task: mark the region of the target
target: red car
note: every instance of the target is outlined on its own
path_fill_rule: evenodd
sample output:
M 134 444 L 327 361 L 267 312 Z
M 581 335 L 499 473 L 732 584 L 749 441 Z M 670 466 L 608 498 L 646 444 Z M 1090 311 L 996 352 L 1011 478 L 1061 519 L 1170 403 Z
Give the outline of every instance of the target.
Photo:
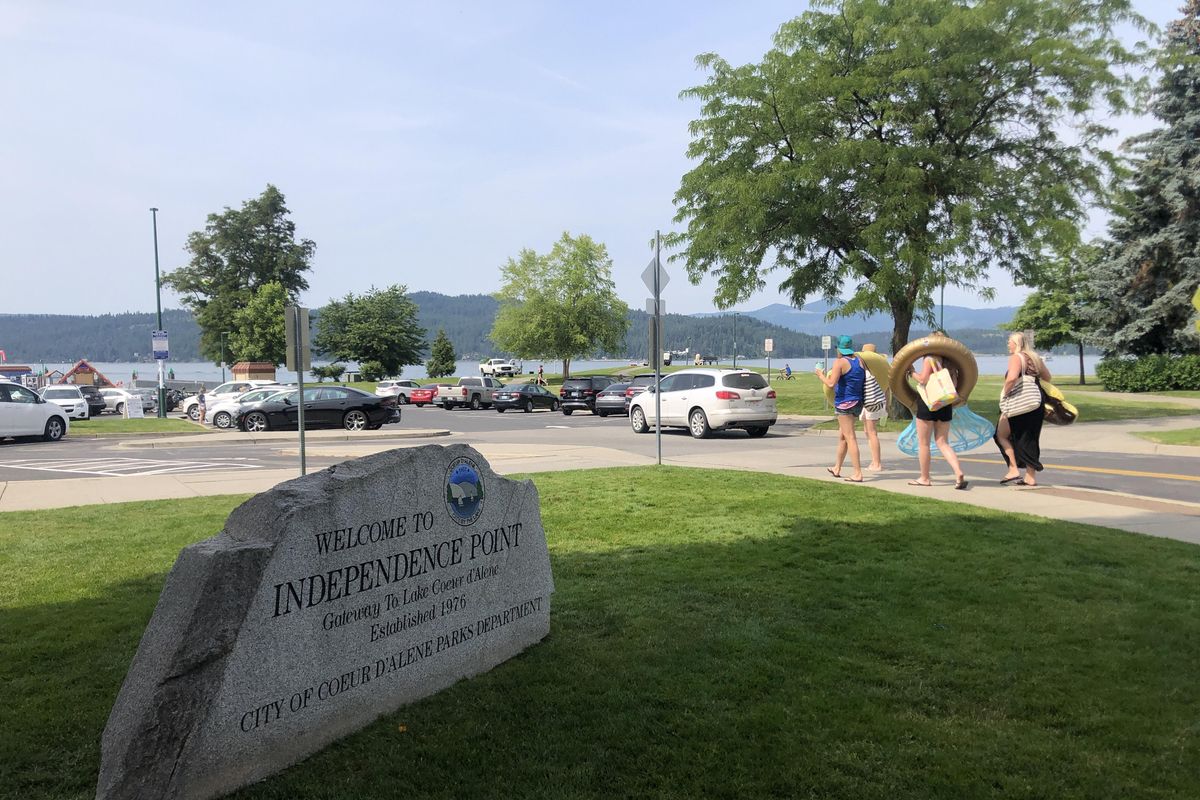
M 438 383 L 421 386 L 420 388 L 412 389 L 409 396 L 409 402 L 419 407 L 432 403 L 432 397 L 437 394 Z

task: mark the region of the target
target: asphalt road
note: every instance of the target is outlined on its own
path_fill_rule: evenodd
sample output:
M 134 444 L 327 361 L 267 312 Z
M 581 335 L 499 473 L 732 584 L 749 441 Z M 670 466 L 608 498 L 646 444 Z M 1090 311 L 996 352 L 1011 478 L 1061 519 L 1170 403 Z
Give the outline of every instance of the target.
M 0 442 L 0 481 L 63 479 L 107 475 L 125 475 L 283 468 L 297 464 L 294 444 L 222 444 L 211 447 L 158 447 L 151 449 L 122 448 L 118 439 L 69 438 L 56 444 Z M 450 429 L 453 435 L 433 442 L 516 443 L 537 446 L 600 446 L 653 457 L 657 448 L 654 434 L 634 435 L 624 417 L 602 418 L 578 411 L 570 416 L 544 410 L 531 413 L 458 410 L 447 412 L 439 408 L 404 406 L 401 429 Z M 1200 501 L 1200 461 L 1195 458 L 1094 452 L 1043 450 L 1043 485 L 1114 491 L 1167 500 Z M 783 420 L 762 439 L 752 440 L 742 431 L 717 432 L 707 440 L 694 440 L 684 429 L 665 430 L 662 439 L 664 457 L 710 456 L 719 464 L 723 452 L 752 450 L 767 464 L 812 462 L 813 453 L 827 453 L 831 463 L 835 444 L 834 436 L 802 435 L 808 425 Z M 985 447 L 962 455 L 967 476 L 975 482 L 996 481 L 1003 475 L 1002 459 L 990 448 Z M 897 453 L 892 442 L 884 441 L 885 463 L 891 472 L 916 474 L 916 460 Z M 310 471 L 342 461 L 345 456 L 323 454 L 320 446 L 309 446 L 307 456 Z M 948 476 L 946 466 L 935 463 L 935 477 Z

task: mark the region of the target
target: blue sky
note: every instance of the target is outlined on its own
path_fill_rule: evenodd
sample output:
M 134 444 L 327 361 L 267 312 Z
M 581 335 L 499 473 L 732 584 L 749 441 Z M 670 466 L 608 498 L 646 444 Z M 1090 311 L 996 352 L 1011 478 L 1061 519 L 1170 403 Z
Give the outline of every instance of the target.
M 159 250 L 163 271 L 185 264 L 184 241 L 212 212 L 240 204 L 273 182 L 285 193 L 300 235 L 315 240 L 318 247 L 305 304 L 316 308 L 335 297 L 395 283 L 450 294 L 493 292 L 499 287 L 499 266 L 525 246 L 545 252 L 563 231 L 589 234 L 608 245 L 621 298 L 640 309 L 647 294 L 640 281 L 655 229 L 669 230 L 696 104 L 677 95 L 704 80 L 694 56 L 710 50 L 737 64 L 760 59 L 779 24 L 804 10 L 804 4 L 770 1 L 583 4 L 556 2 L 332 3 L 307 2 L 105 3 L 0 0 L 0 149 L 6 159 L 0 213 L 0 313 L 95 313 L 154 310 L 153 246 L 149 206 L 159 206 Z M 713 281 L 692 287 L 680 266 L 669 266 L 673 278 L 664 293 L 668 312 L 712 311 Z M 1178 2 L 1138 2 L 1139 11 L 1161 26 L 1176 16 Z M 997 276 L 995 304 L 1017 304 L 1025 293 Z M 783 299 L 768 290 L 737 307 L 747 311 Z M 979 298 L 948 289 L 947 303 L 982 307 Z M 1137 119 L 1119 121 L 1125 133 L 1147 127 Z M 178 307 L 177 298 L 164 292 L 163 307 Z

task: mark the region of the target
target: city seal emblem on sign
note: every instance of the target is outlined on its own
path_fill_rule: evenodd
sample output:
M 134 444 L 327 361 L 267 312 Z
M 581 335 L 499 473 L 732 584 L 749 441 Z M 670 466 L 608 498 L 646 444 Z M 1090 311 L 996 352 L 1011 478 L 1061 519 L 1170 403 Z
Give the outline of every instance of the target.
M 485 497 L 483 478 L 475 462 L 467 457 L 459 457 L 450 462 L 446 475 L 445 499 L 450 518 L 455 522 L 464 526 L 473 524 L 481 514 Z

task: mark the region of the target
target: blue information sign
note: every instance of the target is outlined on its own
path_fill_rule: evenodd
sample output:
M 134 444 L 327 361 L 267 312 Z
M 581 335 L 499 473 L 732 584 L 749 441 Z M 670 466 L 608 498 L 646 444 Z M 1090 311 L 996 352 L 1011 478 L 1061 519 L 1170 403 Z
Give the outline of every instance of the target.
M 152 344 L 153 358 L 156 360 L 167 360 L 169 356 L 167 331 L 157 330 L 152 332 Z

